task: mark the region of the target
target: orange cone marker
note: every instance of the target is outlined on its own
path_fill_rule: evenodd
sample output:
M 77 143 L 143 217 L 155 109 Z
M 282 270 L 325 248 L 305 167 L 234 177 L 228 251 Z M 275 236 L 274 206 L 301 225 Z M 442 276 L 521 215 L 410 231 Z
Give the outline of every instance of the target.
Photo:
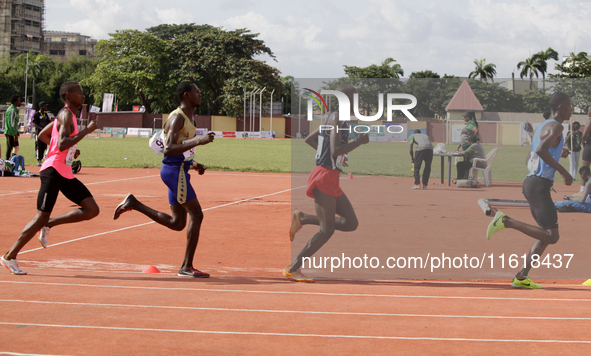
M 353 179 L 353 175 L 351 171 L 349 174 L 349 179 Z
M 161 271 L 155 266 L 150 266 L 148 267 L 141 272 L 143 273 L 161 273 Z

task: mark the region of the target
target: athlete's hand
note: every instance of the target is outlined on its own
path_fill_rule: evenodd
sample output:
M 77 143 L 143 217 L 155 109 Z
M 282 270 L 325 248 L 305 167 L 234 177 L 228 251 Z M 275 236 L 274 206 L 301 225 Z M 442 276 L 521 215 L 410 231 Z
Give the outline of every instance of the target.
M 208 132 L 208 133 L 200 138 L 198 144 L 201 145 L 205 145 L 209 143 L 213 142 L 215 134 L 214 132 Z
M 561 156 L 563 158 L 567 158 L 570 153 L 570 150 L 567 148 L 563 148 Z
M 95 131 L 98 127 L 96 123 L 96 121 L 92 120 L 91 120 L 88 125 L 87 128 L 89 132 L 91 132 Z
M 364 133 L 363 133 L 359 135 L 359 136 L 356 140 L 358 144 L 365 144 L 369 143 L 369 138 L 368 134 Z
M 80 154 L 80 150 L 77 149 L 74 156 L 74 159 L 78 158 Z
M 206 167 L 202 164 L 198 163 L 196 163 L 191 167 L 197 171 L 199 175 L 203 175 L 206 169 Z
M 564 174 L 561 173 L 562 178 L 563 177 L 565 185 L 569 186 L 571 185 L 573 181 L 573 177 L 568 173 Z

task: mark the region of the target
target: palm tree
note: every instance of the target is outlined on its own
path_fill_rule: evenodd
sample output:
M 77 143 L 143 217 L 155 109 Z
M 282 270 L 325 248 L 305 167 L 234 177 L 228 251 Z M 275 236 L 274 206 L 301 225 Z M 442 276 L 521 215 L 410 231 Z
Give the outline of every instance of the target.
M 399 78 L 404 75 L 404 72 L 400 64 L 396 63 L 392 64 L 394 65 L 389 65 L 392 63 L 397 61 L 390 57 L 387 57 L 382 63 L 380 67 L 381 67 L 387 71 L 385 72 L 389 72 L 391 76 L 391 78 Z
M 529 75 L 530 84 L 529 87 L 530 90 L 533 90 L 533 77 L 534 73 L 537 78 L 539 78 L 538 71 L 545 70 L 547 69 L 541 64 L 538 57 L 535 53 L 532 57 L 528 58 L 524 61 L 519 62 L 517 66 L 518 70 L 523 67 L 521 71 L 520 76 L 522 78 Z
M 39 54 L 34 56 L 35 57 L 30 56 L 29 66 L 29 70 L 28 75 L 32 78 L 33 84 L 33 88 L 32 101 L 33 107 L 35 107 L 36 91 L 36 79 L 40 77 L 45 70 L 53 67 L 53 61 L 49 56 Z
M 538 71 L 540 71 L 543 77 L 543 89 L 545 93 L 545 75 L 547 71 L 547 61 L 550 59 L 558 60 L 558 52 L 557 52 L 550 47 L 545 51 L 541 51 L 534 55 L 539 63 L 539 67 Z
M 496 65 L 491 63 L 486 64 L 486 59 L 484 58 L 480 60 L 475 59 L 474 62 L 476 66 L 474 71 L 469 74 L 469 78 L 480 78 L 481 81 L 486 81 L 490 78 L 494 83 L 494 77 L 496 74 Z

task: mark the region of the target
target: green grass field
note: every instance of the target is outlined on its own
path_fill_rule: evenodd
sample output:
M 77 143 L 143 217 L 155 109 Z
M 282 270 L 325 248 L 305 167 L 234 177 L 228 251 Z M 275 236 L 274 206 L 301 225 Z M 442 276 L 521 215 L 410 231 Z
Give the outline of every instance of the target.
M 255 172 L 279 172 L 283 173 L 296 172 L 309 173 L 313 168 L 315 151 L 300 140 L 267 140 L 221 139 L 217 138 L 212 144 L 197 147 L 196 160 L 206 165 L 211 170 L 246 171 Z M 83 166 L 131 168 L 151 168 L 160 166 L 162 157 L 155 154 L 148 146 L 148 139 L 144 138 L 127 137 L 122 139 L 112 138 L 86 138 L 79 143 L 81 154 L 80 159 Z M 367 174 L 397 176 L 412 176 L 408 143 L 375 143 L 371 142 L 352 152 L 349 158 L 349 167 L 344 170 L 347 174 L 350 170 L 355 174 Z M 508 181 L 522 181 L 527 173 L 525 161 L 529 147 L 509 146 L 499 146 L 499 151 L 494 162 L 493 180 Z M 34 142 L 28 134 L 20 137 L 20 154 L 24 156 L 27 164 L 35 164 L 34 149 Z M 433 161 L 431 177 L 440 178 L 440 157 L 435 157 Z M 568 169 L 568 159 L 561 159 L 561 164 Z M 454 151 L 457 145 L 447 145 L 448 151 Z M 484 145 L 486 153 L 496 146 Z M 452 178 L 456 178 L 455 167 L 452 166 Z M 557 174 L 555 182 L 562 182 L 562 178 Z M 5 149 L 5 144 L 1 147 Z

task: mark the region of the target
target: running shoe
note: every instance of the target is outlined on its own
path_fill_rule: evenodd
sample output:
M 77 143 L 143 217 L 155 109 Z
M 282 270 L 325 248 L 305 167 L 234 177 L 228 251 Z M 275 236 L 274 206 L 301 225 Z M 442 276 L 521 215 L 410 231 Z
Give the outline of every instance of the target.
M 423 190 L 427 190 L 427 185 L 423 184 L 421 188 Z
M 588 280 L 582 283 L 582 285 L 584 285 L 591 286 L 591 279 L 588 279 Z
M 38 238 L 43 248 L 47 248 L 48 244 L 47 243 L 47 239 L 50 229 L 49 227 L 42 227 L 40 231 L 39 230 L 39 234 Z
M 538 284 L 533 282 L 527 275 L 524 280 L 520 280 L 515 277 L 511 284 L 512 287 L 524 289 L 540 289 L 543 287 L 542 286 Z
M 421 185 L 415 185 L 411 188 L 414 189 L 421 189 Z
M 209 278 L 210 274 L 200 271 L 192 267 L 187 269 L 181 268 L 178 273 L 178 276 L 184 277 L 205 278 Z
M 289 279 L 299 282 L 313 283 L 314 279 L 308 277 L 301 273 L 301 269 L 298 270 L 294 272 L 289 271 L 287 266 L 283 271 L 283 275 Z
M 503 218 L 507 215 L 498 210 L 493 219 L 489 225 L 487 231 L 486 239 L 489 240 L 491 239 L 492 235 L 499 231 L 504 230 L 505 226 L 503 222 Z
M 113 219 L 116 220 L 120 217 L 120 215 L 124 213 L 132 210 L 132 207 L 126 207 L 126 204 L 128 204 L 130 200 L 135 197 L 130 193 L 125 197 L 125 198 L 117 207 L 114 212 Z
M 8 269 L 12 274 L 17 275 L 25 275 L 28 273 L 25 271 L 20 269 L 18 264 L 17 259 L 8 260 L 7 261 L 3 255 L 0 259 L 0 263 Z
M 302 212 L 298 210 L 296 210 L 293 215 L 289 233 L 290 239 L 290 241 L 294 241 L 295 235 L 302 227 L 302 225 L 300 221 L 300 214 L 302 214 Z

